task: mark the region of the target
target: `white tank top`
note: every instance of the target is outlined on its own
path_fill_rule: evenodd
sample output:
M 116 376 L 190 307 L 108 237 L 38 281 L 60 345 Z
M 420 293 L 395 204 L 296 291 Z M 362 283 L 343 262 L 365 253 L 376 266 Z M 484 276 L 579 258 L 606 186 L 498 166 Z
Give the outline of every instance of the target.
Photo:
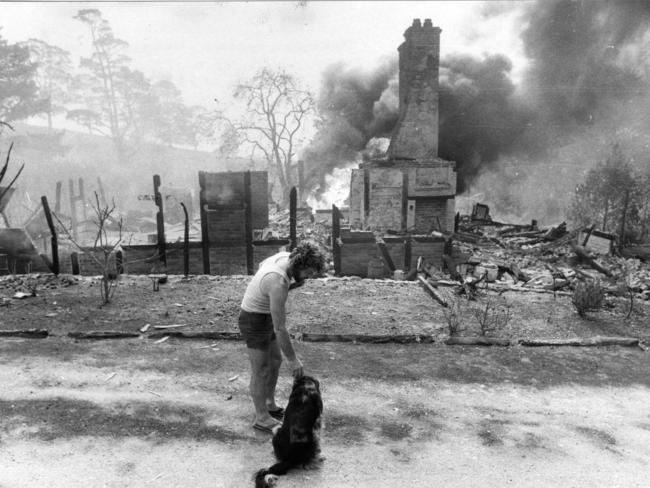
M 262 261 L 257 272 L 253 277 L 247 287 L 240 307 L 247 312 L 270 314 L 270 302 L 269 295 L 261 290 L 261 282 L 264 277 L 271 273 L 279 274 L 283 279 L 288 291 L 290 280 L 287 271 L 289 264 L 289 252 L 280 252 Z

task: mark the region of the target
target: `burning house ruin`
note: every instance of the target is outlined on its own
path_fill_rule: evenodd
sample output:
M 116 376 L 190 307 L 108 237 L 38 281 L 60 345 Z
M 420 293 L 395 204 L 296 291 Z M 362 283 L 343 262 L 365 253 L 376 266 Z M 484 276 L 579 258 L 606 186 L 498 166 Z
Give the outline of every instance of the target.
M 456 163 L 438 158 L 439 106 L 439 72 L 440 28 L 433 26 L 431 19 L 415 19 L 404 35 L 405 40 L 399 47 L 399 117 L 392 135 L 386 158 L 370 160 L 361 164 L 351 174 L 349 221 L 350 229 L 342 229 L 334 246 L 336 272 L 377 278 L 391 276 L 395 271 L 416 269 L 418 260 L 422 258 L 435 265 L 442 266 L 445 243 L 443 233 L 454 232 L 456 181 Z
M 423 22 L 416 18 L 404 34 L 405 41 L 399 46 L 399 118 L 391 138 L 387 159 L 366 161 L 352 171 L 350 193 L 350 223 L 352 228 L 381 231 L 397 231 L 415 234 L 426 234 L 434 230 L 453 231 L 454 223 L 456 184 L 456 166 L 454 162 L 442 160 L 438 156 L 438 85 L 440 38 L 440 28 L 433 26 L 430 18 Z

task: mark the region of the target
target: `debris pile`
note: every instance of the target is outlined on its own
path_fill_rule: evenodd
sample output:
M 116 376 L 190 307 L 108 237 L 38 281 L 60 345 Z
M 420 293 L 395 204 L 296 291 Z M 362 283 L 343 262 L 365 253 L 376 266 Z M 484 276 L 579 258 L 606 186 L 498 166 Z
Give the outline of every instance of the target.
M 310 240 L 318 244 L 325 253 L 328 261 L 332 262 L 331 231 L 331 217 L 328 219 L 316 219 L 310 207 L 297 208 L 296 225 L 296 232 L 298 241 L 303 240 Z M 290 215 L 289 210 L 278 209 L 277 205 L 269 205 L 269 226 L 263 230 L 260 237 L 262 241 L 274 238 L 288 238 L 290 225 Z
M 64 274 L 56 275 L 47 273 L 43 274 L 39 273 L 33 273 L 29 274 L 12 274 L 0 276 L 0 292 L 10 291 L 13 292 L 30 292 L 30 294 L 39 289 L 54 289 L 62 287 L 67 287 L 76 285 L 80 282 L 81 277 Z
M 589 229 L 569 231 L 565 222 L 546 229 L 540 229 L 534 220 L 529 226 L 496 222 L 489 219 L 474 219 L 470 216 L 459 217 L 456 233 L 446 235 L 449 244 L 444 259 L 444 271 L 454 279 L 461 282 L 460 292 L 470 295 L 479 282 L 483 281 L 497 288 L 549 290 L 554 292 L 574 290 L 577 284 L 588 279 L 600 281 L 608 294 L 619 295 L 634 294 L 650 301 L 650 266 L 644 253 L 638 253 L 639 245 L 633 254 L 623 248 L 620 252 L 615 245 L 615 237 Z

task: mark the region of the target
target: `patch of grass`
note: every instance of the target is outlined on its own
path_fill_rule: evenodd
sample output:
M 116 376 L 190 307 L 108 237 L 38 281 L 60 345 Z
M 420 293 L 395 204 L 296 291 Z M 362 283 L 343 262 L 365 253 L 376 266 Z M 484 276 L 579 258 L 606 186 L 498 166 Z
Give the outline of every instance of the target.
M 403 415 L 409 418 L 418 420 L 428 418 L 433 418 L 438 416 L 438 413 L 431 409 L 420 406 L 409 406 L 405 401 L 404 406 L 405 404 Z
M 519 449 L 525 449 L 529 450 L 544 449 L 545 447 L 543 440 L 543 438 L 531 432 L 526 432 L 521 440 L 516 443 L 516 447 Z
M 343 439 L 347 442 L 352 443 L 363 443 L 366 433 L 370 428 L 368 422 L 363 417 L 337 413 L 328 410 L 325 415 L 325 430 L 328 437 L 331 436 Z
M 490 429 L 485 428 L 478 431 L 478 435 L 481 439 L 483 445 L 491 447 L 503 445 L 503 440 L 499 437 Z
M 84 436 L 105 437 L 124 437 L 153 438 L 162 444 L 169 439 L 185 438 L 223 442 L 245 441 L 253 439 L 226 427 L 215 425 L 208 425 L 205 420 L 208 412 L 194 407 L 162 404 L 138 403 L 105 408 L 93 402 L 61 398 L 49 399 L 0 401 L 0 427 L 4 428 L 24 422 L 36 428 L 33 436 L 48 441 Z
M 381 432 L 382 436 L 386 438 L 394 441 L 398 441 L 407 438 L 411 435 L 413 429 L 411 425 L 405 423 L 389 422 L 382 422 L 381 427 Z
M 599 444 L 605 447 L 606 449 L 610 449 L 617 444 L 615 437 L 608 433 L 602 430 L 590 427 L 578 426 L 574 429 L 579 433 L 595 441 Z

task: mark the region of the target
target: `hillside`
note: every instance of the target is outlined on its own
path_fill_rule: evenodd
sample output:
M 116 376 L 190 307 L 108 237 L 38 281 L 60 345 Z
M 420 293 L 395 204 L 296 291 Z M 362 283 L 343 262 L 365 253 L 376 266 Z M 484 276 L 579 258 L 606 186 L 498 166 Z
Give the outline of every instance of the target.
M 78 179 L 83 178 L 86 197 L 92 197 L 93 192 L 99 190 L 98 178 L 100 178 L 107 199 L 114 198 L 119 210 L 124 213 L 130 210 L 154 210 L 153 203 L 141 197 L 153 193 L 153 174 L 161 175 L 162 186 L 188 188 L 192 190 L 194 198 L 198 198 L 198 171 L 240 171 L 250 168 L 250 162 L 244 158 L 217 159 L 214 153 L 152 144 L 140 148 L 129 167 L 116 164 L 111 141 L 107 137 L 66 130 L 58 131 L 52 136 L 48 136 L 46 128 L 23 124 L 14 124 L 15 131 L 5 131 L 0 144 L 3 160 L 11 141 L 14 146 L 8 173 L 11 178 L 24 162 L 25 168 L 16 185 L 17 191 L 7 211 L 13 225 L 19 226 L 40 201 L 42 194 L 54 203 L 57 180 L 63 182 L 62 209 L 69 208 L 69 180 L 74 181 L 74 192 L 78 193 Z

